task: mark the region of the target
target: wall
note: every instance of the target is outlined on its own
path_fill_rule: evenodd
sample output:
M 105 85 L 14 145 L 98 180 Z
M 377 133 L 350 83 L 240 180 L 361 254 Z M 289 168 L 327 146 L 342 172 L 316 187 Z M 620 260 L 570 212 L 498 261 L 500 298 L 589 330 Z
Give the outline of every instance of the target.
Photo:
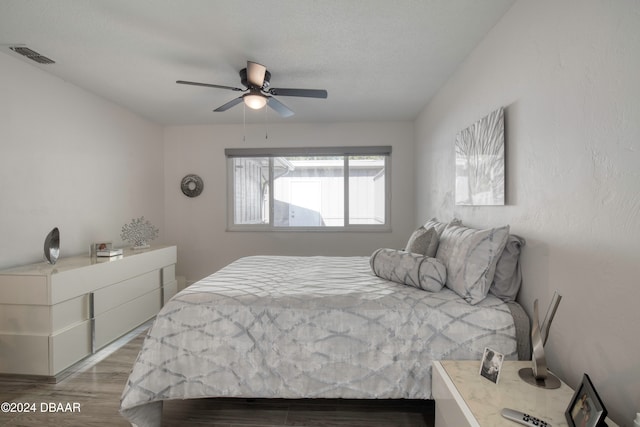
M 244 256 L 260 254 L 283 255 L 369 255 L 378 247 L 403 247 L 412 231 L 414 222 L 413 212 L 413 127 L 411 122 L 324 124 L 300 124 L 284 123 L 268 125 L 268 139 L 265 139 L 264 120 L 260 114 L 259 125 L 247 125 L 246 141 L 243 141 L 243 125 L 181 126 L 165 128 L 165 189 L 167 237 L 178 246 L 178 275 L 186 276 L 189 283 L 213 273 L 230 262 Z M 227 190 L 225 148 L 273 146 L 281 147 L 296 146 L 334 146 L 339 145 L 392 145 L 391 179 L 392 193 L 392 232 L 300 232 L 296 231 L 274 232 L 226 232 L 226 194 Z M 199 197 L 189 198 L 183 195 L 180 189 L 181 178 L 190 173 L 196 173 L 204 179 L 204 191 Z
M 44 237 L 57 225 L 61 234 L 61 257 L 87 253 L 91 242 L 108 240 L 121 245 L 120 234 L 122 225 L 142 215 L 160 228 L 162 237 L 164 225 L 162 128 L 31 65 L 6 54 L 0 54 L 0 205 L 0 268 L 42 261 Z
M 415 122 L 416 218 L 419 222 L 434 215 L 444 219 L 456 216 L 471 227 L 489 227 L 510 223 L 513 233 L 524 236 L 528 241 L 522 256 L 524 285 L 519 298 L 530 314 L 536 298 L 545 310 L 556 288 L 563 296 L 546 347 L 550 368 L 575 388 L 585 371 L 590 375 L 617 424 L 628 425 L 640 406 L 639 276 L 640 232 L 640 10 L 640 2 L 632 0 L 606 1 L 520 1 L 515 4 L 428 104 Z M 507 207 L 454 207 L 454 145 L 456 133 L 500 106 L 506 107 Z

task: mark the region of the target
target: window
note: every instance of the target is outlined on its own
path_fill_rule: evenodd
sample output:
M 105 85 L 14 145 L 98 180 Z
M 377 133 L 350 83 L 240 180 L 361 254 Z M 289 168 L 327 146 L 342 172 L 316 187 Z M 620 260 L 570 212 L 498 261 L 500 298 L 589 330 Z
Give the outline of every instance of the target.
M 310 149 L 283 148 L 263 149 L 225 149 L 228 167 L 228 229 L 233 230 L 384 230 L 389 229 L 390 196 L 389 163 L 391 147 L 326 147 Z

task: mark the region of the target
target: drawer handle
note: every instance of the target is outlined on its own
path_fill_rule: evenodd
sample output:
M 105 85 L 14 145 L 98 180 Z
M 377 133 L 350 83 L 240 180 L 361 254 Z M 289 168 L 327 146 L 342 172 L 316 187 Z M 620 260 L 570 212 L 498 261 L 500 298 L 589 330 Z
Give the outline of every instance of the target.
M 90 322 L 91 344 L 91 353 L 93 354 L 95 353 L 96 345 L 95 322 L 95 297 L 93 292 L 89 292 L 89 310 Z

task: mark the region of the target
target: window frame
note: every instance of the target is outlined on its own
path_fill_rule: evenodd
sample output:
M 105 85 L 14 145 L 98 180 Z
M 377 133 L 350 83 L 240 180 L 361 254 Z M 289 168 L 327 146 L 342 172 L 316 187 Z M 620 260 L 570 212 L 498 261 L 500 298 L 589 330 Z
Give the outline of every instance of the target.
M 227 173 L 227 231 L 253 231 L 286 232 L 391 232 L 391 160 L 392 146 L 355 146 L 353 147 L 322 147 L 262 148 L 229 148 L 225 149 Z M 344 166 L 343 184 L 344 188 L 343 196 L 345 224 L 341 226 L 274 226 L 274 219 L 274 157 L 294 157 L 296 156 L 343 156 Z M 349 224 L 349 156 L 375 155 L 384 157 L 385 187 L 385 224 Z M 261 224 L 235 224 L 235 170 L 233 164 L 234 158 L 246 158 L 249 157 L 269 158 L 268 184 L 269 188 L 269 223 Z

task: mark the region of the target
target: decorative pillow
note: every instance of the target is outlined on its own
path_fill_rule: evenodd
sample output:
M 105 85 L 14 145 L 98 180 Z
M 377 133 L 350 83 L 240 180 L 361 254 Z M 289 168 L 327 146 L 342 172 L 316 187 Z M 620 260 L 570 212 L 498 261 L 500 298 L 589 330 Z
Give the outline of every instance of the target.
M 509 226 L 482 230 L 478 230 L 462 226 L 448 225 L 441 236 L 436 257 L 443 262 L 447 271 L 447 279 L 446 286 L 453 290 L 471 304 L 476 304 L 486 297 L 493 279 L 498 259 L 502 253 L 509 233 Z
M 440 237 L 445 229 L 449 225 L 462 225 L 461 220 L 456 218 L 452 219 L 449 223 L 440 222 L 437 218 L 434 217 L 428 221 L 422 226 L 426 229 L 433 227 L 435 228 L 438 234 L 438 237 Z
M 497 263 L 493 282 L 490 287 L 489 292 L 506 302 L 515 300 L 521 286 L 522 281 L 522 277 L 519 259 L 521 247 L 525 245 L 525 239 L 516 235 L 510 234 L 504 249 Z
M 431 257 L 435 257 L 438 245 L 438 233 L 434 227 L 426 228 L 423 226 L 414 231 L 410 237 L 405 248 L 405 251 Z
M 435 292 L 440 291 L 445 284 L 447 275 L 445 266 L 437 259 L 403 251 L 392 249 L 382 248 L 375 251 L 370 258 L 370 264 L 373 272 L 378 276 L 385 279 L 415 287 L 426 291 Z

